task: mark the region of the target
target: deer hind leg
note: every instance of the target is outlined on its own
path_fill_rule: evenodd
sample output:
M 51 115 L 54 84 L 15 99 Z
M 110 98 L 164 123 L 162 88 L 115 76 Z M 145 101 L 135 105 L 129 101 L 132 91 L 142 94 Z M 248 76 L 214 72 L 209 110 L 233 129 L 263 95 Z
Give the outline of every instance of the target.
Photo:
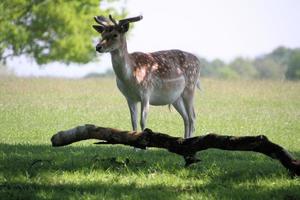
M 137 131 L 137 103 L 127 99 L 128 106 L 130 111 L 131 119 L 132 127 L 133 131 Z
M 194 90 L 188 89 L 186 89 L 183 94 L 183 100 L 185 108 L 186 109 L 189 122 L 189 130 L 188 137 L 192 137 L 195 130 L 195 121 L 196 115 L 195 117 L 194 102 Z
M 146 128 L 147 119 L 149 108 L 149 99 L 143 99 L 141 102 L 141 115 L 140 124 L 142 131 Z
M 172 104 L 174 107 L 178 112 L 181 116 L 184 122 L 184 127 L 185 131 L 184 134 L 184 138 L 188 138 L 189 134 L 189 120 L 187 112 L 185 107 L 184 102 L 182 97 L 180 97 Z

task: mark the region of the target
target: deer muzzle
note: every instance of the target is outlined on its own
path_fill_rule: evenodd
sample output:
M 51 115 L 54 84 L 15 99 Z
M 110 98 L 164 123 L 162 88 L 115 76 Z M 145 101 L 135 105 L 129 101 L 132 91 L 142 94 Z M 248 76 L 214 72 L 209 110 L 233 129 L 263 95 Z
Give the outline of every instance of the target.
M 101 44 L 97 44 L 96 47 L 96 51 L 100 53 L 102 53 L 103 46 Z

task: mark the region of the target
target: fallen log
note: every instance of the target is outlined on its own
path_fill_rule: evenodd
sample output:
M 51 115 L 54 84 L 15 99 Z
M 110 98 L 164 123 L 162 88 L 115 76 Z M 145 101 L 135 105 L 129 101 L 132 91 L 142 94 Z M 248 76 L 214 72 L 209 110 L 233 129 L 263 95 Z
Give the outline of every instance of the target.
M 142 132 L 128 131 L 123 131 L 111 128 L 100 127 L 88 124 L 83 126 L 79 126 L 69 130 L 59 132 L 51 137 L 51 142 L 54 147 L 69 145 L 69 144 L 83 140 L 92 139 L 97 139 L 102 141 L 95 144 L 122 144 L 144 149 L 148 147 L 154 147 L 167 149 L 169 151 L 183 156 L 186 166 L 201 161 L 195 157 L 197 152 L 211 148 L 235 151 L 251 151 L 261 153 L 274 159 L 279 160 L 282 165 L 294 176 L 300 176 L 300 160 L 294 159 L 290 153 L 282 147 L 269 141 L 267 137 L 263 135 L 253 136 L 244 136 L 240 137 L 232 136 L 220 135 L 212 133 L 206 135 L 185 139 L 178 137 L 173 137 L 164 133 L 154 132 L 150 129 L 146 129 Z

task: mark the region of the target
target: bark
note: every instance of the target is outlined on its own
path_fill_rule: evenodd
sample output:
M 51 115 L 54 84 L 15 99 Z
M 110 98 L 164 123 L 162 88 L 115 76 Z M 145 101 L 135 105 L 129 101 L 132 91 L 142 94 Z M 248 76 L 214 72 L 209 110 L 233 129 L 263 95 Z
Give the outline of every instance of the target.
M 61 131 L 51 137 L 52 146 L 64 146 L 78 141 L 90 139 L 98 139 L 102 141 L 95 144 L 122 144 L 144 149 L 148 147 L 154 147 L 166 149 L 169 151 L 183 156 L 186 166 L 201 161 L 195 157 L 197 152 L 211 148 L 235 151 L 251 151 L 261 153 L 274 159 L 279 160 L 282 165 L 293 175 L 300 176 L 300 160 L 294 159 L 290 153 L 282 147 L 269 141 L 267 137 L 263 135 L 253 136 L 244 136 L 240 137 L 232 136 L 220 135 L 212 133 L 206 135 L 185 139 L 178 137 L 173 137 L 163 133 L 155 132 L 149 129 L 146 129 L 142 132 L 123 131 L 111 128 L 106 128 L 88 124 L 83 126 L 79 126 L 69 130 Z

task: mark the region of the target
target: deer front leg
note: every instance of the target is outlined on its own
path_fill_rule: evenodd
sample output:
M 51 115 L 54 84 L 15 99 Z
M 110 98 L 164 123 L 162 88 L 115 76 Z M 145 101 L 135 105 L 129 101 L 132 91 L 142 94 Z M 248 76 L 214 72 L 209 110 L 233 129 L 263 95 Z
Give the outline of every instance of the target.
M 127 99 L 127 102 L 129 107 L 131 118 L 132 127 L 133 131 L 137 131 L 137 102 L 133 102 L 133 101 Z
M 147 97 L 145 100 L 144 98 L 141 102 L 141 114 L 140 125 L 142 130 L 144 130 L 146 128 L 147 114 L 148 116 L 149 106 L 149 100 Z

